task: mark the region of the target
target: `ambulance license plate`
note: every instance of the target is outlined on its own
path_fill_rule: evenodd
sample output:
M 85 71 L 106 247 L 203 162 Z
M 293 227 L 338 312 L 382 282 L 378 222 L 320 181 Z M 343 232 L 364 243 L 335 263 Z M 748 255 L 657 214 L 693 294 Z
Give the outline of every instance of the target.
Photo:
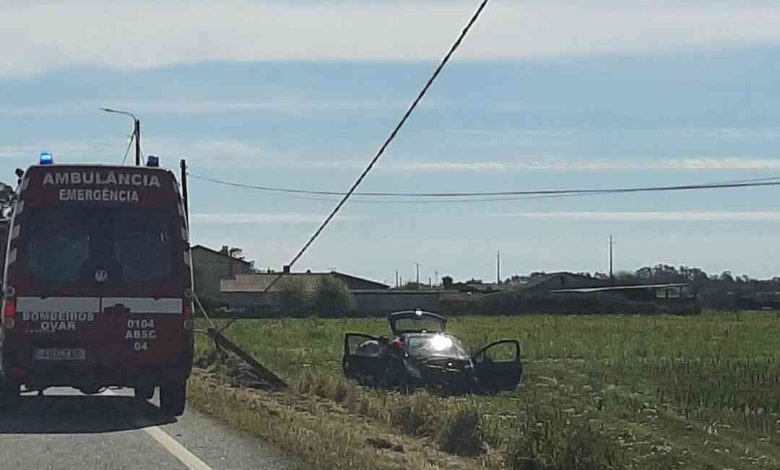
M 76 361 L 83 361 L 86 357 L 86 351 L 82 348 L 71 349 L 53 348 L 48 348 L 44 349 L 34 349 L 34 360 L 51 361 L 67 361 L 71 360 Z

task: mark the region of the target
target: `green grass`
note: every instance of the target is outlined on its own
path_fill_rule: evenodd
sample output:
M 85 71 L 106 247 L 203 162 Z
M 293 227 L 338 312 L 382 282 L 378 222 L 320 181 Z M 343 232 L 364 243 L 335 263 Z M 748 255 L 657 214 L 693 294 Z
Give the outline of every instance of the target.
M 411 396 L 362 389 L 341 379 L 342 342 L 344 332 L 389 333 L 384 319 L 287 319 L 242 321 L 228 329 L 227 335 L 292 384 L 296 395 L 314 395 L 337 402 L 353 415 L 364 416 L 404 434 L 430 440 L 430 444 L 446 451 L 456 438 L 469 430 L 502 458 L 498 465 L 525 469 L 604 468 L 777 468 L 780 464 L 780 316 L 773 313 L 727 313 L 685 317 L 667 316 L 578 316 L 462 317 L 450 319 L 449 330 L 471 348 L 499 339 L 514 338 L 521 340 L 525 370 L 520 389 L 496 396 L 473 396 L 446 398 Z M 202 337 L 196 346 L 202 355 L 209 346 Z

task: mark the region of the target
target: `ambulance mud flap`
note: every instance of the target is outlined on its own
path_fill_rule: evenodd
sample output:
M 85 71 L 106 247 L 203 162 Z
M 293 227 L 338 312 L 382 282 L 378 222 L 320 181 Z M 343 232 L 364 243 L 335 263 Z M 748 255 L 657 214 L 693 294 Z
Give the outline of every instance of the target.
M 20 395 L 21 387 L 19 383 L 7 380 L 0 376 L 0 411 L 7 408 L 14 406 Z

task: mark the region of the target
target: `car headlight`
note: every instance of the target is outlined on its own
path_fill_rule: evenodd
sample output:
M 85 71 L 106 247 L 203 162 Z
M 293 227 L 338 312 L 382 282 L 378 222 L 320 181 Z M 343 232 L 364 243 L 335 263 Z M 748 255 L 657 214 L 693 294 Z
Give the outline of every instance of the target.
M 443 351 L 452 347 L 453 343 L 451 339 L 445 336 L 441 335 L 434 335 L 430 340 L 430 344 L 431 348 L 435 351 Z

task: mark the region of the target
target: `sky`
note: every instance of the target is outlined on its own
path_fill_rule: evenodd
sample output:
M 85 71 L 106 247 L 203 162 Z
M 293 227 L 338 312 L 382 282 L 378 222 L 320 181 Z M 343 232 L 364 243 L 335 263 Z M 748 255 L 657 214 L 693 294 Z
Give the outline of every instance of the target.
M 246 1 L 3 1 L 0 5 L 0 171 L 0 180 L 13 181 L 13 169 L 34 164 L 40 151 L 52 151 L 59 163 L 121 163 L 132 124 L 129 118 L 99 112 L 101 106 L 130 110 L 142 119 L 143 149 L 174 169 L 185 156 L 193 174 L 245 184 L 344 192 L 377 150 L 477 6 L 477 1 L 444 0 Z M 780 6 L 777 2 L 727 1 L 491 0 L 480 21 L 360 190 L 402 192 L 507 191 L 693 184 L 780 176 Z M 661 262 L 764 278 L 780 275 L 778 187 L 443 203 L 350 201 L 294 269 L 337 270 L 393 284 L 396 269 L 404 280 L 412 280 L 419 262 L 421 282 L 443 277 L 495 279 L 499 250 L 502 277 L 534 271 L 607 271 L 609 234 L 615 236 L 615 270 L 632 270 Z M 278 269 L 288 263 L 336 203 L 332 198 L 300 198 L 222 185 L 191 178 L 192 242 L 213 247 L 239 246 L 258 268 Z

